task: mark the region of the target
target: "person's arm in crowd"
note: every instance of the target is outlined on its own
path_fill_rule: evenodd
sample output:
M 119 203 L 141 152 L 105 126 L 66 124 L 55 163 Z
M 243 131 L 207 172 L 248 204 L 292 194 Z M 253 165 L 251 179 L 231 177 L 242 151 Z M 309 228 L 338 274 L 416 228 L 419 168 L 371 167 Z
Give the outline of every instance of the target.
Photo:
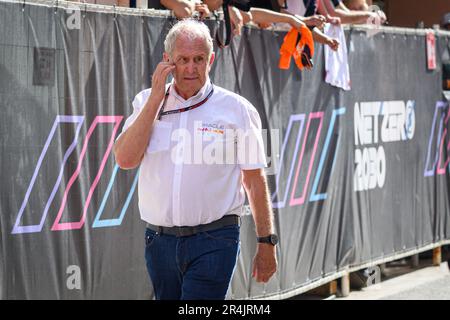
M 258 237 L 267 236 L 274 233 L 273 220 L 273 213 L 271 207 L 271 203 L 265 174 L 263 169 L 257 169 L 253 170 L 242 170 L 243 175 L 242 182 L 246 191 L 256 228 L 256 233 Z M 264 243 L 258 243 L 256 254 L 253 260 L 253 268 L 252 275 L 256 280 L 258 282 L 267 282 L 276 271 L 277 267 L 276 252 L 276 247 L 270 244 Z
M 353 11 L 349 10 L 347 11 L 339 8 L 335 8 L 331 0 L 319 0 L 320 4 L 319 9 L 323 12 L 327 11 L 330 16 L 339 18 L 343 24 L 362 24 L 366 23 L 371 20 L 374 21 L 374 19 L 380 19 L 380 22 L 383 23 L 387 20 L 383 12 L 382 11 L 378 12 L 362 11 Z
M 260 26 L 265 27 L 273 23 L 286 23 L 290 24 L 293 28 L 299 29 L 302 25 L 306 25 L 302 21 L 295 16 L 287 14 L 276 12 L 269 10 L 258 8 L 251 8 L 249 13 L 246 14 L 247 17 L 250 16 L 251 21 Z M 246 23 L 246 19 L 244 19 L 244 24 Z
M 230 20 L 232 25 L 233 32 L 236 36 L 241 34 L 241 30 L 244 24 L 244 19 L 241 12 L 236 8 L 233 6 L 228 6 L 228 11 L 230 16 Z M 203 0 L 202 3 L 207 6 L 208 10 L 212 12 L 221 8 L 223 4 L 223 0 Z
M 332 16 L 329 11 L 328 8 L 322 0 L 316 0 L 318 1 L 317 4 L 318 5 L 317 10 L 318 12 L 326 17 L 326 21 L 327 23 L 336 24 L 338 25 L 341 24 L 341 18 L 336 16 Z M 324 1 L 329 1 L 327 0 L 326 0 Z
M 212 11 L 217 10 L 222 7 L 223 1 L 224 0 L 203 0 L 203 3 L 207 5 L 210 11 Z
M 244 18 L 241 11 L 235 7 L 233 6 L 228 6 L 229 16 L 230 14 L 230 20 L 232 27 L 233 33 L 236 35 L 241 35 L 241 30 L 244 24 Z M 251 20 L 251 18 L 247 18 L 247 20 Z
M 327 20 L 326 20 L 325 16 L 321 15 L 315 15 L 307 17 L 303 17 L 298 15 L 295 15 L 297 18 L 304 22 L 307 26 L 312 27 L 316 27 L 320 29 L 323 29 L 324 25 L 325 24 Z
M 325 45 L 328 45 L 333 51 L 337 51 L 339 46 L 339 41 L 326 35 L 320 30 L 318 28 L 314 28 L 312 31 L 313 38 L 315 42 L 318 42 Z
M 281 13 L 295 16 L 298 19 L 304 23 L 309 27 L 316 27 L 320 29 L 323 29 L 326 19 L 323 15 L 316 15 L 305 17 L 295 14 L 290 13 L 289 11 L 283 8 L 284 4 L 285 4 L 285 0 L 278 0 L 278 2 L 281 8 L 280 11 Z
M 151 93 L 142 110 L 139 115 L 127 131 L 120 135 L 119 139 L 115 142 L 113 150 L 117 164 L 123 169 L 133 169 L 139 165 L 143 157 L 151 136 L 153 125 L 156 119 L 159 107 L 165 95 L 165 86 L 166 80 L 170 72 L 174 70 L 175 65 L 166 61 L 159 63 L 154 72 L 152 78 L 152 86 Z
M 298 19 L 304 23 L 309 27 L 316 27 L 320 29 L 323 29 L 326 19 L 323 15 L 315 15 L 307 17 L 305 17 L 291 13 L 285 9 L 281 8 L 281 13 L 295 16 Z
M 195 11 L 200 13 L 200 18 L 204 18 L 210 15 L 209 9 L 207 5 L 202 3 L 197 3 L 193 1 L 187 0 L 161 0 L 161 4 L 168 9 L 173 11 L 175 16 L 180 19 L 192 17 Z

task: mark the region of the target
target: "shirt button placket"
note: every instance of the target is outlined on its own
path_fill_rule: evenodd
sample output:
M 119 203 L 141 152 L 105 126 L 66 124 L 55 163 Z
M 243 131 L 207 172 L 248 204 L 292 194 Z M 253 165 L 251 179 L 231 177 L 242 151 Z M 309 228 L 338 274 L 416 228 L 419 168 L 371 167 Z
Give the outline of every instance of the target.
M 181 147 L 177 156 L 178 160 L 175 165 L 174 180 L 175 180 L 174 187 L 173 199 L 174 207 L 174 217 L 177 224 L 182 225 L 182 218 L 181 220 L 182 215 L 180 211 L 181 207 L 181 182 L 182 184 L 181 178 L 183 166 L 183 158 L 182 160 L 183 154 Z M 182 130 L 186 130 L 187 114 L 188 113 L 184 112 L 180 114 L 180 124 L 179 128 Z

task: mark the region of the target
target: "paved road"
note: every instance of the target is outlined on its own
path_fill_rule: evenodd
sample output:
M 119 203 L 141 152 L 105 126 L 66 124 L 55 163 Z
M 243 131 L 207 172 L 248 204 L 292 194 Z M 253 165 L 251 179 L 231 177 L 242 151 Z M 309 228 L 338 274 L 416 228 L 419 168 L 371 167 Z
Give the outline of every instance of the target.
M 423 284 L 413 288 L 388 296 L 382 299 L 389 300 L 446 300 L 450 300 L 450 274 L 437 280 L 431 281 L 429 283 Z
M 428 267 L 400 276 L 382 282 L 359 291 L 352 291 L 348 297 L 344 298 L 338 298 L 335 300 L 450 300 L 450 272 L 446 263 L 442 263 L 440 267 Z

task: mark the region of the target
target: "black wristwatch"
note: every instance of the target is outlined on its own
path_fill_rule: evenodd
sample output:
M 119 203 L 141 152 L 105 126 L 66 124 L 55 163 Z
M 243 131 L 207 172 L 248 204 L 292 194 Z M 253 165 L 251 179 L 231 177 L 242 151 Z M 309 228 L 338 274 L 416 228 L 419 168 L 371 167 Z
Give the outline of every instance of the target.
M 278 243 L 278 236 L 275 234 L 270 234 L 270 235 L 263 237 L 257 237 L 257 242 L 260 243 L 266 243 L 270 244 L 274 246 Z

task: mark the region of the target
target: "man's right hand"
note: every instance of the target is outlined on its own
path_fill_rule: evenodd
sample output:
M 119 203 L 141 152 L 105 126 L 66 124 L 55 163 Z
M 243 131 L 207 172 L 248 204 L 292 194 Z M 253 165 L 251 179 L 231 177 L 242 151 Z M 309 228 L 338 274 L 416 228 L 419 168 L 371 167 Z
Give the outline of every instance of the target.
M 168 76 L 175 68 L 175 64 L 171 62 L 166 61 L 162 61 L 156 67 L 152 76 L 152 86 L 151 94 L 148 100 L 153 100 L 158 107 L 160 103 L 164 98 L 165 94 L 165 88 Z
M 163 61 L 158 64 L 153 73 L 152 78 L 152 86 L 151 93 L 145 105 L 136 118 L 133 124 L 129 127 L 127 131 L 118 138 L 114 145 L 114 153 L 116 161 L 120 168 L 125 169 L 131 169 L 137 167 L 140 163 L 148 146 L 154 121 L 157 117 L 158 109 L 165 95 L 165 86 L 169 73 L 175 69 L 175 65 L 171 62 L 167 61 Z

